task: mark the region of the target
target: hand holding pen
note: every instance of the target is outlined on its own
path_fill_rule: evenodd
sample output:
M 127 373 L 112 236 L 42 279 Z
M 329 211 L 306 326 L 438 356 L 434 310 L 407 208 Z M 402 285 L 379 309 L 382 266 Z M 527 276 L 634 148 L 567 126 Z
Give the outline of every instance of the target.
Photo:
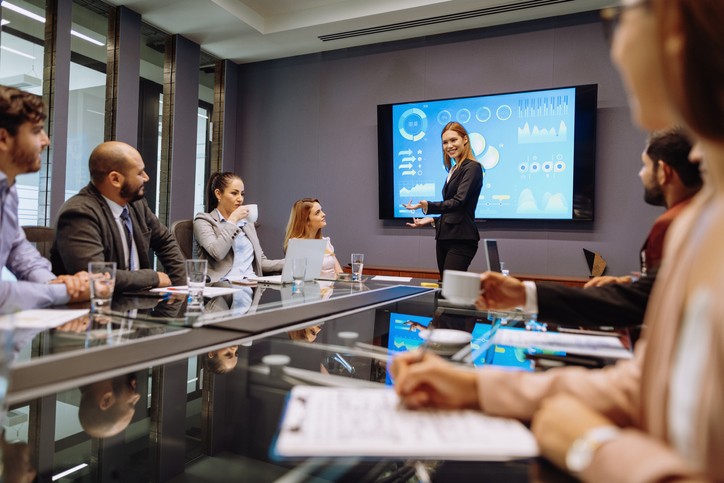
M 409 408 L 418 408 L 431 407 L 453 409 L 479 407 L 477 383 L 477 376 L 473 370 L 456 366 L 431 353 L 424 344 L 419 350 L 402 354 L 394 358 L 390 370 L 395 382 L 395 389 L 403 406 Z

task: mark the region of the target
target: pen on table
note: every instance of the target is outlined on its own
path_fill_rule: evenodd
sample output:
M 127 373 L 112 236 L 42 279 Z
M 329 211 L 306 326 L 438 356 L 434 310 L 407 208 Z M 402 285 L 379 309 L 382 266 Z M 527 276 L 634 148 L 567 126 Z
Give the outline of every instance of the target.
M 410 364 L 416 364 L 422 362 L 427 351 L 429 347 L 433 332 L 433 328 L 429 328 L 428 331 L 427 336 L 424 340 L 422 344 L 418 347 L 419 354 L 418 358 Z M 400 409 L 405 409 L 404 398 L 400 397 L 397 408 Z

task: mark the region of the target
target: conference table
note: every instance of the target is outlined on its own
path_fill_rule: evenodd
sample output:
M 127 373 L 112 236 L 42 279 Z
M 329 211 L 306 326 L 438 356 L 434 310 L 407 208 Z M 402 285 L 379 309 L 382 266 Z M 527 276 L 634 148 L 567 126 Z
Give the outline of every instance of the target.
M 314 457 L 288 460 L 270 454 L 289 392 L 294 385 L 380 387 L 391 385 L 387 365 L 390 354 L 419 347 L 424 330 L 445 328 L 471 332 L 474 342 L 454 356 L 458 364 L 501 364 L 531 371 L 535 366 L 519 349 L 490 344 L 490 330 L 503 325 L 525 327 L 534 322 L 522 314 L 482 312 L 472 308 L 448 307 L 435 289 L 421 287 L 418 279 L 405 284 L 367 280 L 363 282 L 307 282 L 299 291 L 289 286 L 250 286 L 206 301 L 204 314 L 186 312 L 184 295 L 147 293 L 125 294 L 114 299 L 111 314 L 86 316 L 50 330 L 17 331 L 7 400 L 9 407 L 5 420 L 4 471 L 37 471 L 37 481 L 255 481 L 417 481 L 428 477 L 433 481 L 573 481 L 540 457 L 497 462 Z

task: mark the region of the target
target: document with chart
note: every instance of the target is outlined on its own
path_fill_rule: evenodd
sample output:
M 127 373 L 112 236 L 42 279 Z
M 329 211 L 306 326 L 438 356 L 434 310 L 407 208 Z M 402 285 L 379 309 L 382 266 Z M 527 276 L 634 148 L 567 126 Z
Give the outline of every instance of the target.
M 411 458 L 461 460 L 505 460 L 538 456 L 538 448 L 532 433 L 522 424 L 515 420 L 487 416 L 476 410 L 412 410 L 400 408 L 398 396 L 391 388 L 340 388 L 296 386 L 291 391 L 272 453 L 275 457 L 288 458 L 323 456 L 330 457 Z

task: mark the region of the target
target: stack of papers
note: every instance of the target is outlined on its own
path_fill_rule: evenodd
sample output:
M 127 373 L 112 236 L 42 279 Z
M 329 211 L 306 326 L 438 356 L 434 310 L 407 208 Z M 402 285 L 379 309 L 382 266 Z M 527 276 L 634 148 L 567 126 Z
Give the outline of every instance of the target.
M 515 420 L 487 416 L 476 410 L 410 410 L 399 407 L 399 398 L 392 389 L 340 388 L 295 386 L 290 393 L 278 438 L 271 452 L 279 457 L 342 457 L 405 458 L 496 461 L 538 456 L 539 452 L 534 436 L 523 424 Z
M 584 335 L 553 332 L 543 332 L 500 328 L 496 333 L 493 339 L 493 344 L 522 347 L 532 347 L 554 351 L 561 351 L 571 354 L 584 355 L 618 359 L 629 359 L 633 357 L 633 353 L 624 347 L 620 339 L 612 336 Z

